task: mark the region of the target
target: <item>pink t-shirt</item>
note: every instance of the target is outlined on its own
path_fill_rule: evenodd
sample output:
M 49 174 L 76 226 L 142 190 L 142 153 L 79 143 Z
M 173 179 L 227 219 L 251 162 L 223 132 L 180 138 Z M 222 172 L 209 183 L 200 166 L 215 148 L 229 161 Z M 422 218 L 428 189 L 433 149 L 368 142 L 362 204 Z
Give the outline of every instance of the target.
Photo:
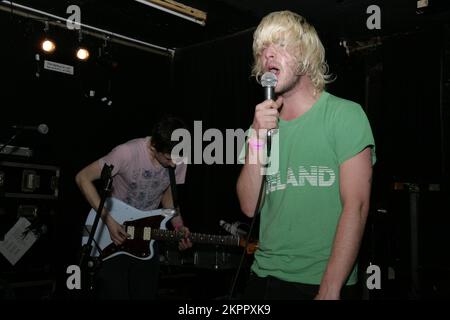
M 112 173 L 113 178 L 112 191 L 111 196 L 121 200 L 135 208 L 146 211 L 158 208 L 160 204 L 163 192 L 170 186 L 170 182 L 168 169 L 161 166 L 154 165 L 150 159 L 150 151 L 148 147 L 150 137 L 131 140 L 114 148 L 111 152 L 98 161 L 102 169 L 105 163 L 114 166 Z M 185 179 L 187 165 L 183 163 L 178 165 L 175 170 L 175 175 L 177 184 L 183 184 Z

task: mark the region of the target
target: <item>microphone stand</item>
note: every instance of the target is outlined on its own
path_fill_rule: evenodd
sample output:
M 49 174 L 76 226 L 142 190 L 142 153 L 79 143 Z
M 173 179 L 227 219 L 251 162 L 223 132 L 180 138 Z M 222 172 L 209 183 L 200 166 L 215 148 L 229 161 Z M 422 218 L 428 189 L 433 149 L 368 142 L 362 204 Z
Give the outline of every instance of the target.
M 14 141 L 19 134 L 23 131 L 22 129 L 18 129 L 18 131 L 17 131 L 11 136 L 7 142 L 0 147 L 0 155 L 4 148 L 5 148 L 13 141 Z
M 112 170 L 114 166 L 110 165 L 104 164 L 101 174 L 101 180 L 103 181 L 104 185 L 101 195 L 101 197 L 92 228 L 89 232 L 89 237 L 87 243 L 82 247 L 81 251 L 81 255 L 80 259 L 79 266 L 81 270 L 82 278 L 82 290 L 89 293 L 92 293 L 94 289 L 94 279 L 95 273 L 98 268 L 100 264 L 100 259 L 95 257 L 91 256 L 92 250 L 92 242 L 95 235 L 96 231 L 106 200 L 111 190 L 112 182 Z

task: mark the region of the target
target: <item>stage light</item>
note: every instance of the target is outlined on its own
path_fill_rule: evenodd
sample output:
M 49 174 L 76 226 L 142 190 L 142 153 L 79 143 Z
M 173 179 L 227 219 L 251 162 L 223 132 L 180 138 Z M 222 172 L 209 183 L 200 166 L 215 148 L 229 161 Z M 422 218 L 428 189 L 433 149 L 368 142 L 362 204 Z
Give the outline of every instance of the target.
M 79 60 L 86 60 L 88 59 L 90 54 L 88 50 L 85 48 L 81 47 L 77 49 L 76 55 Z
M 55 51 L 56 47 L 55 43 L 51 40 L 47 38 L 41 42 L 41 48 L 44 52 L 51 53 Z
M 45 23 L 43 34 L 43 39 L 40 46 L 43 51 L 47 53 L 51 53 L 55 51 L 56 47 L 56 45 L 55 43 L 49 35 L 49 25 L 47 20 Z
M 83 41 L 82 32 L 80 28 L 78 38 L 79 46 L 76 52 L 76 57 L 80 60 L 84 61 L 88 59 L 90 55 L 89 50 L 83 45 Z

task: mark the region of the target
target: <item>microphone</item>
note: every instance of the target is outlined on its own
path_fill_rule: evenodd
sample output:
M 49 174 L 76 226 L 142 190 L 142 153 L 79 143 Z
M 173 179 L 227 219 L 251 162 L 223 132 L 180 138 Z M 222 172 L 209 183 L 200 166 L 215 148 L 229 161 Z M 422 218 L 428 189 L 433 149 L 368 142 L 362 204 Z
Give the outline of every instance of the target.
M 219 225 L 228 232 L 234 236 L 244 236 L 248 233 L 247 232 L 243 230 L 238 228 L 238 226 L 242 223 L 238 221 L 233 223 L 233 224 L 228 223 L 223 220 L 220 220 Z
M 42 134 L 47 134 L 49 130 L 48 126 L 45 124 L 40 124 L 36 126 L 24 125 L 13 125 L 12 127 L 15 129 L 26 130 L 37 131 Z
M 261 85 L 263 86 L 264 90 L 265 99 L 268 100 L 275 100 L 275 96 L 274 89 L 276 86 L 277 82 L 277 78 L 275 74 L 271 72 L 265 72 L 261 78 Z M 274 129 L 269 129 L 267 132 L 267 157 L 270 157 L 271 153 L 271 139 L 273 132 Z
M 261 80 L 261 84 L 264 89 L 265 99 L 268 100 L 275 100 L 274 88 L 276 87 L 277 82 L 277 78 L 275 74 L 271 72 L 266 72 L 262 75 Z
M 49 130 L 48 126 L 45 124 L 40 124 L 36 126 L 20 125 L 14 125 L 11 127 L 15 129 L 26 130 L 37 131 L 41 134 L 47 134 Z

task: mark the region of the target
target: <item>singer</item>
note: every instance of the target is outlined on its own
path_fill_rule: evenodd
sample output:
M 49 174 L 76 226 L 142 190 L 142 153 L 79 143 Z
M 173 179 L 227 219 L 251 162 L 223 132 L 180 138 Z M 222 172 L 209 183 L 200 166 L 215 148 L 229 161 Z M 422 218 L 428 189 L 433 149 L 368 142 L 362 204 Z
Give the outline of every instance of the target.
M 324 48 L 314 27 L 307 22 L 304 17 L 290 11 L 272 12 L 264 17 L 254 33 L 253 44 L 254 63 L 253 74 L 258 80 L 266 72 L 274 73 L 277 80 L 274 90 L 277 98 L 267 99 L 256 106 L 248 145 L 245 149 L 245 161 L 237 182 L 237 192 L 242 211 L 251 218 L 255 213 L 261 184 L 265 185 L 261 211 L 259 248 L 256 252 L 244 298 L 251 299 L 324 299 L 328 300 L 358 298 L 357 273 L 356 261 L 368 213 L 371 185 L 372 167 L 375 162 L 375 145 L 370 125 L 365 113 L 359 104 L 335 96 L 325 90 L 325 85 L 331 81 L 326 62 Z M 262 160 L 265 149 L 259 146 L 267 141 L 267 131 L 275 128 L 278 135 L 278 148 L 272 148 L 272 153 L 278 149 L 279 165 L 277 171 L 261 175 L 261 163 L 248 161 L 251 157 Z
M 176 142 L 171 140 L 172 132 L 179 128 L 184 128 L 184 124 L 180 119 L 171 117 L 164 117 L 157 122 L 153 129 L 151 136 L 131 140 L 114 148 L 110 153 L 82 169 L 76 176 L 76 182 L 86 199 L 93 208 L 99 208 L 100 198 L 93 181 L 100 178 L 103 165 L 106 163 L 114 166 L 112 174 L 113 179 L 112 196 L 126 203 L 135 208 L 146 211 L 158 208 L 161 204 L 163 208 L 175 208 L 170 185 L 168 166 L 175 166 L 170 154 Z M 159 259 L 157 253 L 151 260 L 141 260 L 125 255 L 120 255 L 102 262 L 97 278 L 95 297 L 99 299 L 156 299 L 159 271 Z M 108 229 L 112 241 L 117 245 L 122 244 L 128 236 L 123 227 L 104 209 L 102 217 Z M 179 242 L 179 249 L 183 250 L 193 246 L 188 238 L 189 234 L 188 228 L 184 226 L 182 217 L 178 215 L 170 219 L 174 229 L 185 232 L 185 238 Z M 184 183 L 186 171 L 186 164 L 182 163 L 176 167 L 174 176 L 177 184 Z

